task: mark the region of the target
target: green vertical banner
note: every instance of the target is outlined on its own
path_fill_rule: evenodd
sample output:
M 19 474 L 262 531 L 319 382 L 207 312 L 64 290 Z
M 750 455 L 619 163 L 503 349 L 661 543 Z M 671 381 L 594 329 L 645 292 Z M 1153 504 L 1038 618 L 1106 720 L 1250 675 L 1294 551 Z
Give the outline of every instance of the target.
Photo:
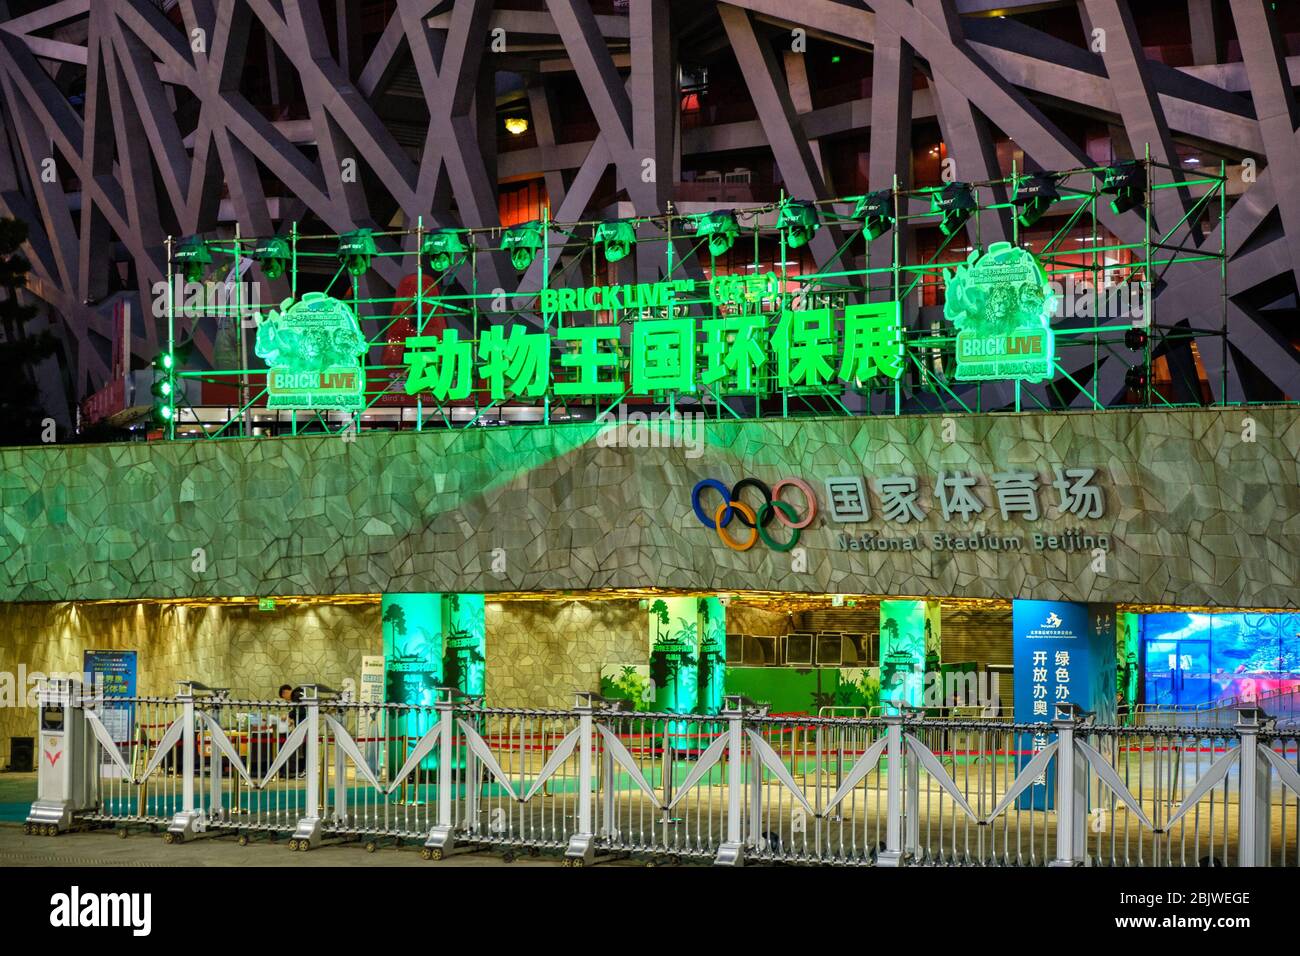
M 443 596 L 442 619 L 444 623 L 442 674 L 445 686 L 454 687 L 466 694 L 480 696 L 485 693 L 485 596 L 481 594 L 449 594 Z
M 1135 711 L 1140 678 L 1139 653 L 1141 616 L 1133 612 L 1121 612 L 1116 614 L 1117 716 L 1121 723 L 1129 723 Z
M 651 602 L 648 611 L 648 630 L 650 645 L 650 675 L 655 692 L 655 710 L 676 713 L 694 713 L 697 704 L 699 684 L 698 665 L 700 618 L 700 599 L 692 597 L 660 597 Z
M 700 599 L 699 638 L 697 660 L 697 703 L 696 712 L 705 715 L 715 715 L 721 712 L 725 688 L 726 607 L 718 597 L 714 596 Z
M 913 707 L 922 707 L 928 650 L 932 648 L 936 661 L 939 656 L 940 615 L 938 602 L 918 600 L 884 600 L 880 606 L 880 700 L 889 712 L 901 704 Z
M 384 594 L 381 601 L 385 678 L 384 702 L 432 707 L 436 700 L 436 690 L 443 682 L 442 595 L 438 593 Z M 431 709 L 408 712 L 388 723 L 388 763 L 390 767 L 400 767 L 416 743 L 436 722 L 436 714 Z M 436 766 L 436 757 L 431 756 L 421 765 L 427 770 Z
M 437 593 L 383 594 L 381 601 L 381 616 L 386 682 L 384 698 L 386 702 L 431 706 L 436 700 L 436 690 L 443 682 L 442 595 Z

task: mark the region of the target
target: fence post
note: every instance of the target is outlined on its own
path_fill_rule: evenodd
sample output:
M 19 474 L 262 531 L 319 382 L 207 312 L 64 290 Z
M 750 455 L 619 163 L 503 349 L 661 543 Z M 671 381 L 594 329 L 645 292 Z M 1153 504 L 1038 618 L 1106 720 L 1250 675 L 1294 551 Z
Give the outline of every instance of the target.
M 726 838 L 719 848 L 714 864 L 725 866 L 742 866 L 744 862 L 744 815 L 742 809 L 742 798 L 745 788 L 743 754 L 743 728 L 744 706 L 741 697 L 724 697 L 724 706 L 720 715 L 727 721 L 727 799 Z
M 885 716 L 887 728 L 887 795 L 886 818 L 886 848 L 878 856 L 876 865 L 884 867 L 902 867 L 906 860 L 903 838 L 902 816 L 903 812 L 903 789 L 905 769 L 904 743 L 902 735 L 903 718 L 901 713 Z
M 193 680 L 179 681 L 180 689 L 176 699 L 182 704 L 182 798 L 181 809 L 173 817 L 164 836 L 165 842 L 174 843 L 184 842 L 205 829 L 201 811 L 196 807 L 195 776 L 196 757 L 195 748 L 195 694 L 198 689 L 207 689 Z
M 426 858 L 438 860 L 456 848 L 455 829 L 453 818 L 453 805 L 456 782 L 452 762 L 454 758 L 455 706 L 454 695 L 450 689 L 441 689 L 435 705 L 439 725 L 438 758 L 436 769 L 437 819 L 424 845 Z M 471 768 L 467 762 L 465 784 L 468 804 L 471 789 L 477 790 L 477 779 L 471 781 L 469 775 Z
M 1086 841 L 1087 785 L 1087 763 L 1079 759 L 1074 744 L 1076 731 L 1082 723 L 1075 716 L 1053 720 L 1053 725 L 1058 735 L 1058 746 L 1056 754 L 1055 802 L 1057 839 L 1056 855 L 1049 865 L 1055 867 L 1070 867 L 1083 865 Z
M 335 739 L 333 748 L 334 798 L 333 817 L 334 825 L 340 828 L 347 828 L 350 823 L 350 814 L 346 768 L 347 764 L 347 756 Z M 350 731 L 361 737 L 358 711 L 358 722 Z
M 571 834 L 565 854 L 564 866 L 582 866 L 594 863 L 596 854 L 593 816 L 593 713 L 600 696 L 585 692 L 579 692 L 574 710 L 579 719 L 579 735 L 578 748 L 579 764 L 578 783 L 577 832 Z
M 87 701 L 83 695 L 83 685 L 77 679 L 51 679 L 44 681 L 38 688 L 39 720 L 38 756 L 45 756 L 38 761 L 36 801 L 32 803 L 26 821 L 26 832 L 41 835 L 51 835 L 71 828 L 77 813 L 93 809 L 99 802 L 100 774 L 100 745 L 94 736 L 86 716 Z
M 306 748 L 305 763 L 305 799 L 306 815 L 299 819 L 293 837 L 293 845 L 303 850 L 312 849 L 320 845 L 322 832 L 322 821 L 320 813 L 320 774 L 321 768 L 319 694 L 317 685 L 305 685 L 303 689 L 302 703 L 305 710 L 305 720 L 308 730 L 304 743 Z
M 906 791 L 902 810 L 904 823 L 903 844 L 904 858 L 913 861 L 917 860 L 920 841 L 919 836 L 919 816 L 920 796 L 919 792 L 920 770 L 919 761 L 909 759 L 905 764 L 905 777 Z
M 1243 867 L 1261 867 L 1270 865 L 1270 808 L 1271 768 L 1266 760 L 1260 760 L 1258 736 L 1263 713 L 1257 706 L 1239 708 L 1236 727 L 1239 737 L 1239 787 L 1238 854 L 1237 865 Z

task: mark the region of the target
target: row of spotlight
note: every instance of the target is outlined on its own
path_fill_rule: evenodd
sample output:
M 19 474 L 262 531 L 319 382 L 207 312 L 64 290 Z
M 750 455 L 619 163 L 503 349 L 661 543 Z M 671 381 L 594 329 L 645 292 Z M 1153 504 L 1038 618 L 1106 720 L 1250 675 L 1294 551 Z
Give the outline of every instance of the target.
M 1036 172 L 1018 178 L 1012 200 L 1017 208 L 1017 222 L 1023 229 L 1033 226 L 1061 197 L 1058 186 L 1065 173 Z M 1111 197 L 1110 208 L 1117 215 L 1144 205 L 1147 180 L 1145 167 L 1136 160 L 1114 164 L 1102 171 L 1101 192 Z M 955 181 L 931 193 L 931 213 L 941 216 L 939 227 L 945 238 L 955 235 L 979 207 L 973 186 Z M 790 199 L 780 205 L 777 226 L 789 250 L 802 248 L 810 242 L 823 223 L 816 204 Z M 716 210 L 689 218 L 695 237 L 706 241 L 712 257 L 724 255 L 740 237 L 741 227 L 735 210 Z M 892 230 L 896 221 L 895 193 L 883 189 L 858 198 L 852 219 L 861 223 L 865 237 L 873 240 Z M 443 273 L 459 265 L 469 254 L 464 230 L 438 229 L 425 235 L 421 251 L 435 272 Z M 521 272 L 529 268 L 544 244 L 543 224 L 534 220 L 502 230 L 499 249 L 509 255 L 512 265 Z M 637 242 L 634 220 L 616 220 L 597 224 L 592 236 L 592 244 L 601 248 L 607 262 L 618 262 L 630 254 Z M 342 266 L 353 276 L 365 274 L 378 251 L 372 230 L 362 229 L 339 235 L 337 255 Z M 174 257 L 188 281 L 200 281 L 213 261 L 212 250 L 199 237 L 187 237 L 179 242 Z M 249 253 L 270 280 L 284 274 L 292 255 L 288 241 L 280 236 L 261 240 Z

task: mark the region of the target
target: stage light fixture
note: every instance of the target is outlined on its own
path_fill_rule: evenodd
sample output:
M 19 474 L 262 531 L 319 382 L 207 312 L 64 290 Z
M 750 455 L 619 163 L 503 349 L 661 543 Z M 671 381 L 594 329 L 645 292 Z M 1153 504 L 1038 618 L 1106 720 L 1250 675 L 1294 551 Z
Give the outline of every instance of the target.
M 349 274 L 355 277 L 363 274 L 369 269 L 372 257 L 379 254 L 371 229 L 360 229 L 340 234 L 336 255 Z
M 1147 174 L 1142 164 L 1135 160 L 1117 163 L 1107 168 L 1104 172 L 1101 188 L 1102 193 L 1113 196 L 1110 206 L 1113 213 L 1118 215 L 1139 207 L 1145 203 L 1145 194 L 1147 186 Z
M 710 255 L 715 257 L 725 254 L 734 244 L 739 235 L 740 227 L 735 212 L 731 210 L 715 210 L 696 217 L 694 223 L 695 235 L 701 237 L 707 237 Z
M 625 258 L 632 250 L 636 243 L 635 231 L 631 222 L 624 220 L 601 222 L 596 228 L 593 235 L 593 244 L 602 246 L 606 262 L 616 262 Z
M 959 231 L 971 216 L 978 206 L 972 189 L 967 183 L 955 182 L 947 185 L 941 190 L 931 193 L 931 213 L 943 215 L 939 226 L 944 238 L 950 238 Z
M 1140 351 L 1146 346 L 1148 339 L 1147 333 L 1144 329 L 1136 328 L 1131 328 L 1125 332 L 1124 342 L 1128 349 L 1132 351 Z
M 1050 207 L 1060 200 L 1057 184 L 1058 178 L 1055 174 L 1038 172 L 1020 177 L 1016 183 L 1013 202 L 1019 209 L 1016 219 L 1019 226 L 1025 229 L 1030 228 L 1040 220 Z
M 522 272 L 530 266 L 543 243 L 540 224 L 536 220 L 508 228 L 503 233 L 499 247 L 501 251 L 509 253 L 512 264 L 517 270 Z
M 271 237 L 259 241 L 252 251 L 251 256 L 261 267 L 264 276 L 268 279 L 277 279 L 284 274 L 292 257 L 288 242 L 280 237 Z
M 1148 381 L 1147 373 L 1144 367 L 1140 366 L 1135 366 L 1128 369 L 1125 376 L 1125 383 L 1127 388 L 1140 394 L 1145 393 Z
M 213 263 L 213 258 L 210 250 L 205 242 L 197 236 L 188 236 L 180 240 L 173 254 L 173 260 L 180 266 L 187 282 L 198 282 L 202 280 L 207 270 Z
M 781 206 L 777 225 L 784 235 L 786 244 L 790 249 L 797 249 L 807 245 L 821 226 L 819 214 L 814 204 L 805 201 L 791 200 Z
M 875 240 L 895 226 L 893 190 L 880 190 L 863 195 L 856 204 L 854 218 L 863 222 L 863 230 L 867 240 Z
M 461 231 L 453 229 L 443 229 L 431 232 L 424 237 L 421 250 L 433 271 L 443 273 L 459 265 L 468 253 Z

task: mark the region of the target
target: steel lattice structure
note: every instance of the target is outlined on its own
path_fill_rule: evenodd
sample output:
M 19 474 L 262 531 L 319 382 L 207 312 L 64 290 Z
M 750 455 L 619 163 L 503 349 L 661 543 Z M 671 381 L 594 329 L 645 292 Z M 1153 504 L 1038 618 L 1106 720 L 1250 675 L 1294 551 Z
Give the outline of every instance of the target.
M 524 11 L 489 0 L 396 0 L 377 41 L 364 48 L 350 29 L 348 6 L 313 0 L 62 0 L 47 4 L 0 4 L 0 101 L 5 139 L 0 152 L 0 213 L 30 222 L 31 291 L 58 313 L 73 400 L 100 386 L 108 375 L 110 275 L 123 269 L 136 312 L 129 350 L 147 360 L 166 342 L 166 322 L 156 321 L 152 290 L 167 272 L 166 238 L 238 226 L 246 237 L 288 232 L 290 222 L 309 215 L 333 232 L 416 223 L 486 229 L 498 226 L 498 181 L 530 174 L 545 177 L 554 222 L 589 219 L 601 181 L 611 169 L 634 217 L 655 216 L 671 204 L 678 177 L 644 173 L 675 169 L 688 143 L 679 122 L 678 49 L 688 41 L 730 47 L 756 109 L 757 122 L 695 132 L 696 147 L 769 147 L 788 194 L 822 202 L 833 197 L 821 162 L 835 135 L 870 129 L 870 189 L 889 188 L 910 167 L 915 119 L 937 117 L 946 147 L 968 181 L 1000 178 L 994 146 L 998 130 L 1044 170 L 1087 167 L 1090 158 L 1051 118 L 1061 108 L 1107 117 L 1131 151 L 1177 171 L 1176 138 L 1254 161 L 1260 171 L 1213 234 L 1192 235 L 1187 242 L 1227 250 L 1228 348 L 1215 335 L 1196 339 L 1205 379 L 1221 402 L 1257 398 L 1251 384 L 1267 382 L 1266 397 L 1300 396 L 1300 356 L 1271 306 L 1294 295 L 1300 266 L 1300 116 L 1277 16 L 1268 0 L 1186 0 L 1201 68 L 1180 71 L 1145 56 L 1129 0 L 1077 0 L 1084 29 L 1106 37 L 1097 53 L 1009 19 L 968 16 L 991 6 L 974 0 L 804 0 L 795 7 L 771 0 L 707 4 L 646 0 L 593 4 L 588 0 L 545 0 Z M 794 30 L 871 53 L 871 96 L 842 108 L 809 109 L 790 58 L 780 53 Z M 1222 325 L 1220 262 L 1209 261 L 1157 289 L 1160 322 L 1209 333 Z M 272 120 L 240 88 L 255 27 L 306 104 L 306 120 Z M 498 156 L 493 125 L 495 79 L 502 72 L 526 73 L 538 147 Z M 598 126 L 589 142 L 557 143 L 550 115 L 549 75 L 575 75 Z M 540 261 L 519 277 L 494 253 L 477 259 L 483 287 L 535 289 L 542 285 Z M 424 132 L 417 150 L 406 150 L 385 103 L 398 82 Z M 408 272 L 398 257 L 383 257 L 362 281 L 365 295 L 387 295 Z M 1104 403 L 1122 395 L 1127 362 L 1101 361 L 1091 388 Z M 1186 190 L 1164 190 L 1152 212 L 1161 228 L 1174 225 L 1195 202 Z M 1145 216 L 1104 212 L 1104 227 L 1123 242 L 1140 242 Z M 1243 62 L 1214 63 L 1214 24 L 1233 27 Z M 823 268 L 839 254 L 845 237 L 832 225 L 817 234 L 812 249 Z M 985 222 L 985 242 L 1012 235 L 1008 215 Z M 1195 370 L 1189 341 L 1168 351 L 1169 364 Z M 366 172 L 354 182 L 337 173 L 348 159 Z M 69 78 L 84 75 L 84 95 L 68 96 Z M 211 357 L 212 338 L 200 329 L 196 348 Z M 653 272 L 659 260 L 638 256 L 638 271 Z

